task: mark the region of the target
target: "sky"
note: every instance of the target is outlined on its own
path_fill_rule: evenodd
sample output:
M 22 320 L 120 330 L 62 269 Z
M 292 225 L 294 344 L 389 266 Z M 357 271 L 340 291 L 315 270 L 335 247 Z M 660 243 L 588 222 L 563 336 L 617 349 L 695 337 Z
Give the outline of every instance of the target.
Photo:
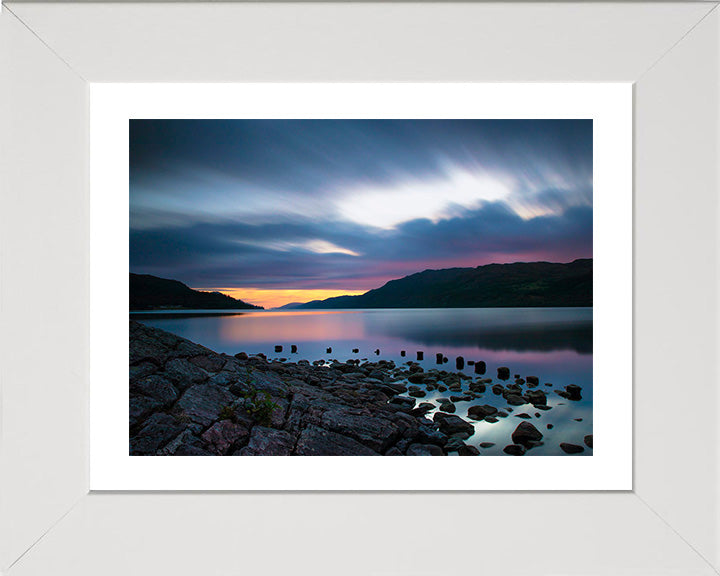
M 361 294 L 390 280 L 427 269 L 477 266 L 495 262 L 540 261 L 564 262 L 592 257 L 592 120 L 130 120 L 130 271 L 183 281 L 196 290 L 217 290 L 266 308 L 344 294 Z

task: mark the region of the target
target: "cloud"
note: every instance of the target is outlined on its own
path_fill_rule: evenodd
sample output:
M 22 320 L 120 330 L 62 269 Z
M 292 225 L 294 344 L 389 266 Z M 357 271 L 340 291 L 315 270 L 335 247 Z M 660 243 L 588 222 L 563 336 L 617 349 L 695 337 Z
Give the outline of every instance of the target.
M 592 255 L 592 209 L 587 207 L 571 207 L 561 213 L 523 219 L 501 201 L 436 222 L 423 218 L 404 223 L 391 231 L 338 222 L 308 222 L 292 226 L 274 225 L 256 227 L 245 224 L 204 224 L 189 228 L 171 228 L 160 231 L 147 230 L 131 232 L 131 269 L 152 274 L 160 268 L 164 274 L 196 285 L 213 286 L 247 285 L 257 287 L 370 289 L 388 280 L 425 269 L 525 260 L 567 261 Z
M 130 180 L 130 270 L 178 279 L 194 286 L 248 286 L 277 289 L 371 289 L 391 279 L 425 269 L 532 260 L 566 261 L 592 255 L 592 121 L 436 121 L 364 120 L 342 121 L 137 121 L 131 121 Z

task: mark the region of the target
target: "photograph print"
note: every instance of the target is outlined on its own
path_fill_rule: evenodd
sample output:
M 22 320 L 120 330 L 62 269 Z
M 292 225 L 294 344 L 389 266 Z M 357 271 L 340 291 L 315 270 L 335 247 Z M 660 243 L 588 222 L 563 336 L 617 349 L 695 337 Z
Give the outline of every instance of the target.
M 593 121 L 589 119 L 537 120 L 184 120 L 133 119 L 129 121 L 129 289 L 129 452 L 131 456 L 593 456 Z

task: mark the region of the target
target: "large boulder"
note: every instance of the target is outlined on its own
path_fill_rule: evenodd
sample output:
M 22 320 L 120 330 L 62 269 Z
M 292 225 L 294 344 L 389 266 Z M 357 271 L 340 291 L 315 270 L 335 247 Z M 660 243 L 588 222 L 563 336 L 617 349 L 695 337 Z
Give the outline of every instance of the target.
M 512 439 L 515 444 L 519 444 L 527 446 L 534 442 L 538 442 L 543 439 L 543 435 L 532 423 L 525 421 L 520 423 L 512 434 Z
M 456 415 L 449 414 L 439 420 L 439 428 L 441 432 L 447 435 L 451 435 L 457 433 L 466 433 L 470 435 L 474 433 L 474 426 Z
M 498 410 L 495 406 L 487 405 L 473 405 L 468 408 L 468 418 L 475 420 L 482 420 L 486 417 L 496 414 Z

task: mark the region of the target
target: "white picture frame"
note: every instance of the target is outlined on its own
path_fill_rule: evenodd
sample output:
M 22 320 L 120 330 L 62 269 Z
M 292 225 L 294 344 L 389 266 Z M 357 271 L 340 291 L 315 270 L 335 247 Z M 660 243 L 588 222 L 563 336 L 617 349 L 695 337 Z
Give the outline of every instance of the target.
M 11 89 L 2 91 L 0 242 L 0 380 L 2 387 L 2 467 L 0 511 L 0 571 L 11 575 L 160 573 L 447 574 L 474 567 L 506 574 L 716 574 L 720 565 L 718 449 L 717 279 L 718 105 L 720 17 L 716 2 L 589 4 L 39 4 L 14 2 L 4 6 L 0 21 L 0 79 Z M 635 83 L 634 299 L 634 490 L 615 493 L 464 492 L 460 493 L 88 493 L 88 85 L 95 82 L 160 81 L 282 81 L 629 81 Z M 472 538 L 465 552 L 443 548 L 463 534 Z M 690 395 L 680 406 L 674 395 L 685 381 Z M 437 545 L 415 552 L 428 537 Z

